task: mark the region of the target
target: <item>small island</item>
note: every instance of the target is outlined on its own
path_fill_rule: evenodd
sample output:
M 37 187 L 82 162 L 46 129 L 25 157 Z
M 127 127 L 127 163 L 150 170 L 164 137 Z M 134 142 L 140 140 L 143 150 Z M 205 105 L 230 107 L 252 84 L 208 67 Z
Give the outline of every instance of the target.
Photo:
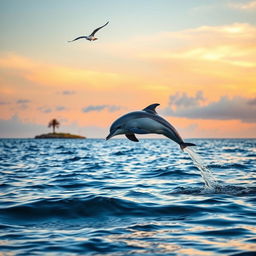
M 59 120 L 53 119 L 49 122 L 48 126 L 49 128 L 51 127 L 53 128 L 53 132 L 51 133 L 43 134 L 35 136 L 35 139 L 86 139 L 86 137 L 78 135 L 76 135 L 68 133 L 57 133 L 55 132 L 55 128 L 59 128 L 60 124 Z
M 86 137 L 78 135 L 76 135 L 68 133 L 49 133 L 47 134 L 43 134 L 35 136 L 35 139 L 86 139 Z

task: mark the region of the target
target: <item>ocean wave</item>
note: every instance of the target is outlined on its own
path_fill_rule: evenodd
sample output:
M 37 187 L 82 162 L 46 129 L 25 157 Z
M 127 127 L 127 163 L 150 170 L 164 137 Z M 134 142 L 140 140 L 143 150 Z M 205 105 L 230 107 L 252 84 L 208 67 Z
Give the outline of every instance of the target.
M 256 187 L 250 186 L 239 186 L 222 184 L 218 184 L 215 189 L 211 189 L 203 187 L 187 187 L 181 186 L 177 187 L 170 193 L 168 194 L 180 194 L 199 195 L 223 195 L 242 196 L 246 196 L 255 195 L 256 193 Z
M 223 169 L 227 170 L 234 169 L 242 170 L 246 168 L 247 166 L 246 164 L 236 163 L 227 163 L 223 164 L 209 164 L 208 167 L 213 169 L 215 168 L 219 169 Z
M 195 140 L 196 151 L 211 170 L 217 181 L 211 188 L 205 188 L 200 172 L 195 166 L 187 154 L 179 150 L 177 146 L 169 140 L 142 140 L 136 144 L 122 139 L 109 141 L 88 139 L 83 141 L 73 140 L 15 140 L 0 140 L 1 159 L 0 172 L 1 183 L 0 214 L 0 229 L 4 232 L 0 234 L 1 252 L 7 255 L 11 252 L 16 255 L 109 255 L 113 256 L 128 255 L 205 255 L 210 252 L 215 255 L 255 255 L 255 206 L 256 202 L 255 155 L 256 140 Z M 227 240 L 234 241 L 227 244 Z
M 58 199 L 43 199 L 27 204 L 23 204 L 2 208 L 0 210 L 0 215 L 17 220 L 34 220 L 52 218 L 69 218 L 67 219 L 86 217 L 113 216 L 159 216 L 163 215 L 174 216 L 183 216 L 187 214 L 197 214 L 204 209 L 203 208 L 191 205 L 177 205 L 173 204 L 164 206 L 151 203 L 146 203 L 144 204 L 122 199 L 99 196 L 90 196 L 84 199 L 80 198 Z

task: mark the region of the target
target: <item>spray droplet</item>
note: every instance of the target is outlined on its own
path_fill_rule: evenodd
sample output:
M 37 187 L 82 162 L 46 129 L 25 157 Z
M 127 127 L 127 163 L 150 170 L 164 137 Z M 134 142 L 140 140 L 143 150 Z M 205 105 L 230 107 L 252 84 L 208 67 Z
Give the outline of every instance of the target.
M 200 173 L 205 183 L 205 187 L 208 189 L 215 190 L 219 187 L 218 183 L 212 172 L 208 167 L 204 165 L 203 161 L 199 155 L 195 152 L 194 152 L 192 148 L 187 147 L 183 150 L 186 152 L 187 152 L 195 165 L 200 171 Z

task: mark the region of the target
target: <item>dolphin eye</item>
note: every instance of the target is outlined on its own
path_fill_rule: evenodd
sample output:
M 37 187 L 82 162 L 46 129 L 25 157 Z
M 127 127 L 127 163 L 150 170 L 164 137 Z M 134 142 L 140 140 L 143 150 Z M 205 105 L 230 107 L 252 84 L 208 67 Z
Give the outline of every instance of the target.
M 119 126 L 115 129 L 120 129 L 122 127 L 120 126 Z

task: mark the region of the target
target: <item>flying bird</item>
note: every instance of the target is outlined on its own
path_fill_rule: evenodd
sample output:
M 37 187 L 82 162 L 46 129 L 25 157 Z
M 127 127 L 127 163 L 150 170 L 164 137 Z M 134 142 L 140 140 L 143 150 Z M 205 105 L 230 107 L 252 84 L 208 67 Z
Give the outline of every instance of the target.
M 80 39 L 84 39 L 83 38 L 90 41 L 94 41 L 98 39 L 99 38 L 97 38 L 94 36 L 96 33 L 97 32 L 101 29 L 107 25 L 108 25 L 109 22 L 108 22 L 102 26 L 97 28 L 88 36 L 81 36 L 74 39 L 70 41 L 67 42 L 72 42 Z
M 183 141 L 183 140 L 177 131 L 170 123 L 160 116 L 156 112 L 155 108 L 161 104 L 151 104 L 142 110 L 138 111 L 131 112 L 122 116 L 115 121 L 113 123 L 110 128 L 110 132 L 106 139 L 107 140 L 114 136 L 121 134 L 125 134 L 128 139 L 135 142 L 140 141 L 136 138 L 135 134 L 161 134 L 167 137 L 180 145 L 181 150 L 189 146 L 197 146 L 192 143 L 187 143 Z

